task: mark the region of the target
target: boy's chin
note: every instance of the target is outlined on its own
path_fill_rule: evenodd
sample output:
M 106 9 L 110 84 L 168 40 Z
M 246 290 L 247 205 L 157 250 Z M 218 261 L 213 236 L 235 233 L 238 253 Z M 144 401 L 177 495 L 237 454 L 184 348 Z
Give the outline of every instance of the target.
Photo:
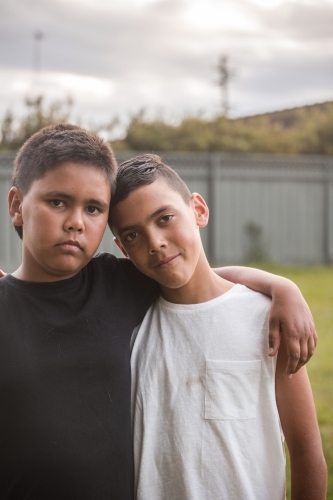
M 148 276 L 158 283 L 161 287 L 166 289 L 175 290 L 184 287 L 190 281 L 192 277 L 191 273 L 186 273 L 182 270 L 184 272 L 175 271 L 173 272 L 169 271 L 168 273 L 164 270 L 165 271 L 156 272 L 149 270 L 147 273 L 147 269 L 143 269 L 138 266 L 138 269 L 144 274 Z
M 89 261 L 89 259 L 87 260 L 81 260 L 80 262 L 74 261 L 70 262 L 70 261 L 60 263 L 52 269 L 52 265 L 50 270 L 52 275 L 53 274 L 58 275 L 60 280 L 61 279 L 65 279 L 73 276 L 79 273 L 83 267 L 85 267 Z
M 185 287 L 189 281 L 189 279 L 171 279 L 169 280 L 157 280 L 161 287 L 165 289 L 174 290 L 176 290 Z

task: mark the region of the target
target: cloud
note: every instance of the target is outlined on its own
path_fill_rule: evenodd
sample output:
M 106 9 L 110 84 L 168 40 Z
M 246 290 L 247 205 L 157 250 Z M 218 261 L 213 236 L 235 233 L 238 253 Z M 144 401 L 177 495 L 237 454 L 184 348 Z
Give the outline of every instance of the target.
M 40 29 L 45 35 L 41 43 L 42 90 L 52 97 L 70 92 L 76 101 L 78 113 L 100 117 L 115 112 L 123 113 L 144 107 L 156 109 L 160 107 L 176 114 L 202 109 L 212 113 L 219 108 L 219 89 L 212 84 L 217 78 L 216 66 L 220 53 L 227 53 L 237 74 L 231 81 L 230 95 L 235 102 L 235 113 L 254 112 L 278 106 L 291 106 L 296 103 L 333 98 L 331 89 L 333 60 L 333 2 L 326 0 L 285 0 L 266 2 L 255 0 L 206 0 L 203 10 L 202 0 L 157 0 L 153 1 L 125 0 L 71 0 L 12 0 L 0 6 L 0 71 L 2 82 L 7 82 L 0 91 L 0 110 L 16 99 L 20 99 L 32 81 L 34 42 L 33 34 Z
M 324 42 L 333 41 L 333 3 L 328 1 L 321 1 L 317 2 L 313 1 L 292 1 L 291 1 L 278 8 L 270 11 L 261 10 L 258 15 L 261 19 L 262 26 L 265 30 L 265 35 L 278 36 L 287 39 L 305 43 L 309 45 L 316 41 Z

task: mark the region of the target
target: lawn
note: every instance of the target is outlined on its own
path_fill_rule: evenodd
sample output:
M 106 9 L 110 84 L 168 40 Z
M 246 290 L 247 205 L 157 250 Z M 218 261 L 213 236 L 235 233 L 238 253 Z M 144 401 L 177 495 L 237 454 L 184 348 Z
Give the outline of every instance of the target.
M 315 354 L 308 365 L 308 371 L 312 386 L 323 444 L 324 452 L 328 468 L 328 500 L 333 500 L 333 361 L 333 267 L 299 268 L 268 266 L 262 266 L 265 270 L 282 275 L 294 281 L 300 288 L 312 311 L 315 321 L 319 340 Z

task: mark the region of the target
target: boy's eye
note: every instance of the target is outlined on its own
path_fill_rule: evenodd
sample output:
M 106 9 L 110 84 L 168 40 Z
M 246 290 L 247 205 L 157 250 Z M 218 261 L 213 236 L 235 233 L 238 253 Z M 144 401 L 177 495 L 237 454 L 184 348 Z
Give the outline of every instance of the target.
M 52 206 L 57 208 L 62 207 L 66 206 L 65 205 L 63 201 L 59 200 L 51 200 L 50 202 Z
M 88 206 L 86 209 L 89 214 L 99 214 L 100 212 L 100 210 L 96 207 L 92 206 Z
M 174 216 L 170 214 L 166 215 L 163 215 L 165 216 L 161 217 L 160 221 L 163 222 L 167 222 L 171 220 Z
M 133 231 L 133 232 L 130 233 L 126 235 L 125 240 L 125 241 L 129 242 L 134 240 L 137 237 L 138 233 Z

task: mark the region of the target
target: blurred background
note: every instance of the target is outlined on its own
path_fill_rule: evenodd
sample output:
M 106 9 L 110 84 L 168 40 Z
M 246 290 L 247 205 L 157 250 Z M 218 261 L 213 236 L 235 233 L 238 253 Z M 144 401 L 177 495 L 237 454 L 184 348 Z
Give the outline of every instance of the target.
M 20 242 L 7 216 L 6 196 L 10 186 L 11 170 L 16 151 L 31 134 L 47 124 L 67 121 L 89 128 L 111 142 L 119 162 L 141 152 L 156 152 L 178 171 L 192 190 L 200 192 L 207 200 L 211 213 L 210 225 L 203 232 L 204 245 L 212 264 L 249 263 L 292 278 L 298 284 L 313 310 L 319 336 L 319 346 L 309 368 L 329 472 L 329 499 L 333 499 L 333 398 L 332 394 L 333 310 L 333 116 L 333 0 L 71 0 L 12 0 L 0 4 L 0 267 L 11 273 L 20 263 Z M 117 253 L 108 230 L 100 249 Z

